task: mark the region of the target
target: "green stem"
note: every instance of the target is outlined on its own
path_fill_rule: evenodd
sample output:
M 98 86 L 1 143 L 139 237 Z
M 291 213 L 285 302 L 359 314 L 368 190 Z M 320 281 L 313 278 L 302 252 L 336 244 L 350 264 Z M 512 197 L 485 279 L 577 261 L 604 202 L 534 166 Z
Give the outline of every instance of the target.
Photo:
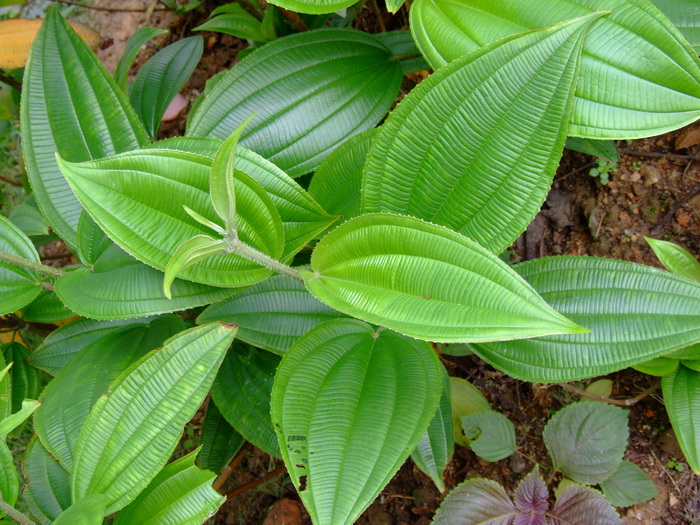
M 3 500 L 2 495 L 0 495 L 0 508 L 11 518 L 18 523 L 22 525 L 36 525 L 34 521 L 33 521 L 10 505 Z
M 65 272 L 57 268 L 46 266 L 40 263 L 37 263 L 9 253 L 4 251 L 0 250 L 0 260 L 21 267 L 40 273 L 53 278 L 59 278 L 67 274 Z
M 237 239 L 228 239 L 226 243 L 228 253 L 234 253 L 244 258 L 259 264 L 275 272 L 286 275 L 298 281 L 304 282 L 300 274 L 297 270 L 274 259 L 262 252 Z

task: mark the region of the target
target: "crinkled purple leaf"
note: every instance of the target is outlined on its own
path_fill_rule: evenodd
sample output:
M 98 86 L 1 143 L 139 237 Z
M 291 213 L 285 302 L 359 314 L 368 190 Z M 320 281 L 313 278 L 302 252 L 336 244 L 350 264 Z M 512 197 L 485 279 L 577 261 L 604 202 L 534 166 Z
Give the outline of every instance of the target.
M 518 511 L 501 485 L 493 481 L 485 479 L 471 479 L 457 486 L 445 499 L 438 510 L 433 520 L 433 525 L 476 525 L 480 524 L 499 525 L 512 525 Z
M 516 515 L 512 525 L 547 525 L 547 522 L 544 516 L 540 514 L 521 513 Z
M 536 514 L 544 515 L 549 508 L 547 487 L 539 472 L 539 467 L 536 465 L 532 472 L 520 482 L 515 492 L 515 505 L 521 512 L 526 513 L 534 512 Z M 520 523 L 517 519 L 515 523 Z M 526 524 L 531 522 L 522 522 Z
M 621 519 L 613 507 L 609 504 L 601 493 L 593 489 L 578 485 L 568 487 L 562 492 L 549 514 L 551 525 L 569 525 L 573 524 L 580 525 L 586 524 L 605 525 L 617 525 L 621 523 Z

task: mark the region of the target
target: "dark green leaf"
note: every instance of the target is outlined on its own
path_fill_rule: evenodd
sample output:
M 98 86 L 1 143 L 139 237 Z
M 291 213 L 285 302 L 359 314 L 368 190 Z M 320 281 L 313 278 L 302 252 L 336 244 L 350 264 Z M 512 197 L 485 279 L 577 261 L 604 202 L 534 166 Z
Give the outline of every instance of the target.
M 79 220 L 77 232 L 78 254 L 81 261 L 88 266 L 92 266 L 100 257 L 113 243 L 99 227 L 84 209 Z
M 633 463 L 623 460 L 616 471 L 606 480 L 599 484 L 607 501 L 612 505 L 618 507 L 626 507 L 642 503 L 654 498 L 659 494 L 653 481 L 647 476 L 643 470 Z
M 27 348 L 23 345 L 19 343 L 10 343 L 0 346 L 4 359 L 4 363 L 14 363 L 9 372 L 10 382 L 12 390 L 11 399 L 11 413 L 17 412 L 21 409 L 22 403 L 25 399 L 37 399 L 39 392 L 39 384 L 40 378 L 38 370 L 27 363 L 30 354 Z
M 15 311 L 30 303 L 41 293 L 42 287 L 40 282 L 41 276 L 36 272 L 0 260 L 0 315 L 4 315 Z M 0 215 L 0 250 L 36 263 L 41 261 L 32 243 L 21 230 L 6 218 Z
M 700 372 L 688 368 L 681 365 L 673 374 L 666 376 L 662 379 L 662 389 L 668 415 L 681 448 L 689 465 L 696 474 L 700 474 Z
M 198 465 L 204 469 L 220 472 L 231 460 L 245 442 L 244 438 L 234 429 L 230 425 L 221 414 L 215 403 L 210 400 L 201 429 L 201 440 L 202 446 L 197 461 Z
M 516 448 L 514 427 L 511 421 L 504 415 L 492 410 L 474 412 L 461 418 L 461 424 L 466 437 L 470 439 L 469 446 L 478 456 L 487 461 L 495 462 L 508 457 L 514 453 Z
M 66 509 L 71 506 L 70 475 L 46 449 L 41 443 L 39 439 L 35 437 L 29 443 L 23 463 L 23 468 L 28 481 L 24 496 L 31 512 L 42 524 L 49 523 L 54 520 Z
M 57 296 L 55 292 L 47 290 L 42 290 L 38 297 L 21 310 L 21 316 L 24 321 L 40 323 L 53 323 L 66 320 L 75 317 L 75 313 L 66 307 Z
M 9 219 L 13 223 L 27 236 L 42 235 L 49 235 L 49 228 L 48 224 L 37 208 L 24 203 L 13 208 L 9 215 Z
M 614 142 L 610 140 L 598 140 L 572 137 L 568 137 L 565 143 L 565 147 L 570 150 L 584 153 L 593 156 L 607 159 L 616 163 L 620 161 L 619 153 Z

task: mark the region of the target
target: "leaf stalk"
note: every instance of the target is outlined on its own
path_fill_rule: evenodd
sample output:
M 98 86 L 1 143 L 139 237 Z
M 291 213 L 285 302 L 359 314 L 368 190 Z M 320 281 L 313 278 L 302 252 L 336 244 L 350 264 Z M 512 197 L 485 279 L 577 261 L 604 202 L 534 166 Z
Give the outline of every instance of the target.
M 31 270 L 53 278 L 59 278 L 64 276 L 67 274 L 63 270 L 38 263 L 29 260 L 4 251 L 0 250 L 0 261 L 5 262 Z
M 295 269 L 272 258 L 266 254 L 248 245 L 236 237 L 228 235 L 224 238 L 227 253 L 233 253 L 267 268 L 273 271 L 290 277 L 300 282 L 304 282 L 299 272 Z

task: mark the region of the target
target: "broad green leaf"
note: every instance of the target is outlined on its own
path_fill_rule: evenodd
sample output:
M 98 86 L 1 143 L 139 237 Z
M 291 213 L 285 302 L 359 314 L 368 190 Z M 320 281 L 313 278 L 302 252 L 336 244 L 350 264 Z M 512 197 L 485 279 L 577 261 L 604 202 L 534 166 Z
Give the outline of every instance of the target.
M 285 9 L 300 13 L 311 14 L 327 14 L 336 12 L 346 8 L 354 4 L 356 0 L 275 0 L 271 3 Z
M 205 285 L 181 279 L 175 279 L 171 288 L 171 300 L 163 295 L 163 273 L 138 261 L 127 254 L 113 243 L 95 263 L 92 270 L 88 268 L 74 270 L 56 282 L 55 289 L 61 301 L 78 314 L 95 319 L 121 319 L 145 316 L 189 309 L 211 303 L 229 296 L 233 290 Z
M 213 12 L 209 19 L 202 24 L 192 29 L 194 31 L 210 31 L 228 34 L 242 39 L 251 40 L 258 42 L 265 42 L 269 40 L 262 33 L 261 22 L 246 11 L 240 4 L 234 3 L 222 7 L 227 7 L 226 11 Z
M 271 411 L 285 464 L 307 510 L 316 525 L 340 525 L 353 523 L 386 485 L 420 440 L 431 420 L 439 403 L 441 388 L 441 365 L 430 345 L 381 328 L 377 330 L 361 321 L 340 319 L 326 322 L 308 332 L 284 356 L 277 372 L 273 389 Z
M 162 271 L 177 248 L 185 241 L 199 234 L 210 234 L 210 230 L 192 218 L 184 209 L 185 205 L 212 222 L 218 222 L 210 200 L 208 184 L 210 160 L 197 155 L 165 150 L 142 150 L 82 164 L 74 164 L 61 161 L 61 167 L 81 201 L 100 227 L 119 245 L 139 260 Z M 260 199 L 264 193 L 252 179 L 241 177 L 237 195 L 238 232 L 241 240 L 275 259 L 282 255 L 283 244 L 269 232 L 275 226 L 269 225 L 260 232 L 259 225 L 268 219 L 273 205 Z M 201 283 L 224 287 L 233 287 L 253 284 L 269 276 L 270 271 L 232 253 L 207 258 L 183 270 L 181 278 Z
M 0 371 L 0 420 L 9 417 L 12 413 L 12 389 L 11 376 L 9 372 L 13 365 L 13 363 L 6 364 L 3 355 L 0 355 L 0 367 L 3 367 Z
M 203 100 L 188 123 L 187 135 L 192 136 L 226 138 L 251 114 L 258 112 L 242 134 L 241 143 L 274 163 L 294 178 L 315 169 L 333 149 L 352 136 L 371 128 L 381 120 L 392 105 L 400 87 L 402 73 L 399 61 L 393 61 L 389 50 L 369 34 L 349 29 L 321 29 L 280 38 L 252 52 L 221 78 L 211 90 L 205 91 Z
M 19 480 L 16 468 L 13 462 L 13 456 L 4 439 L 0 441 L 0 492 L 4 501 L 10 505 L 14 505 L 17 501 L 19 490 Z M 0 515 L 4 514 L 0 509 Z
M 107 514 L 117 511 L 135 499 L 164 466 L 179 441 L 183 427 L 194 414 L 206 396 L 223 357 L 235 334 L 235 326 L 213 323 L 185 331 L 170 339 L 162 349 L 155 351 L 133 366 L 113 383 L 107 396 L 100 398 L 84 425 L 75 448 L 72 491 L 74 500 L 78 501 L 89 494 L 105 494 L 107 501 Z
M 694 472 L 700 475 L 700 372 L 692 370 L 684 366 L 680 366 L 673 374 L 666 376 L 662 379 L 662 390 L 667 412 L 676 436 L 687 461 Z
M 25 422 L 29 417 L 40 405 L 39 401 L 27 399 L 22 402 L 22 405 L 19 411 L 6 418 L 0 422 L 0 439 L 4 439 L 7 435 Z
M 653 481 L 647 476 L 643 470 L 633 463 L 623 460 L 616 471 L 607 479 L 599 484 L 607 501 L 612 505 L 618 507 L 626 507 L 645 502 L 658 496 L 658 492 Z
M 616 511 L 599 491 L 579 485 L 571 485 L 562 491 L 548 515 L 550 522 L 554 525 L 581 524 L 587 523 L 599 525 L 620 525 L 622 521 Z
M 372 129 L 355 136 L 342 144 L 324 160 L 314 174 L 308 189 L 310 195 L 326 210 L 332 214 L 341 216 L 343 220 L 348 220 L 361 214 L 361 194 L 363 175 L 363 170 L 371 142 L 377 134 L 378 129 Z
M 469 382 L 464 379 L 455 377 L 450 377 L 452 413 L 452 423 L 454 439 L 455 443 L 467 447 L 469 446 L 469 440 L 465 436 L 462 429 L 461 418 L 475 412 L 491 410 L 491 406 L 479 389 Z
M 18 412 L 22 406 L 22 402 L 26 399 L 37 399 L 39 392 L 39 384 L 40 378 L 38 370 L 28 364 L 27 361 L 30 356 L 28 349 L 23 345 L 19 343 L 9 343 L 0 346 L 4 359 L 4 363 L 12 363 L 12 367 L 9 372 L 11 388 L 12 389 L 11 400 L 11 413 Z
M 655 376 L 662 377 L 673 373 L 678 367 L 680 363 L 678 359 L 663 357 L 658 357 L 648 361 L 635 365 L 633 368 L 643 373 Z
M 538 338 L 525 341 L 472 345 L 473 350 L 484 360 L 513 376 L 527 381 L 550 382 L 569 381 L 602 375 L 647 361 L 700 340 L 700 285 L 652 267 L 602 258 L 566 256 L 542 258 L 514 266 L 515 270 L 532 285 L 553 308 L 575 321 L 591 329 L 589 334 Z
M 80 432 L 97 400 L 106 393 L 110 384 L 130 366 L 177 332 L 173 332 L 169 318 L 154 319 L 148 324 L 132 325 L 105 335 L 82 348 L 77 349 L 77 353 L 60 371 L 44 390 L 41 397 L 42 405 L 34 416 L 34 428 L 46 449 L 71 473 L 73 469 L 74 451 Z
M 42 276 L 36 272 L 0 260 L 0 315 L 4 315 L 15 311 L 32 302 L 42 292 L 42 286 L 40 282 Z M 0 215 L 0 251 L 26 259 L 32 262 L 39 263 L 40 259 L 32 243 L 22 231 L 5 217 Z
M 666 357 L 678 359 L 700 360 L 700 344 L 694 344 L 667 354 L 666 353 Z
M 149 485 L 132 503 L 117 514 L 114 525 L 157 525 L 168 523 L 183 525 L 201 525 L 210 516 L 214 514 L 219 507 L 226 499 L 211 488 L 215 473 L 200 469 L 194 465 L 195 458 L 199 450 L 195 451 L 167 465 L 152 481 Z
M 203 40 L 201 36 L 196 36 L 178 40 L 159 51 L 142 66 L 130 87 L 129 99 L 139 118 L 143 122 L 148 133 L 152 138 L 157 135 L 161 120 L 170 103 L 187 81 L 197 65 L 202 55 L 203 49 Z
M 47 524 L 54 520 L 66 509 L 71 505 L 70 482 L 70 475 L 46 449 L 41 443 L 39 439 L 35 437 L 29 442 L 23 463 L 23 467 L 28 483 L 24 493 L 25 499 L 32 514 L 43 524 Z
M 21 310 L 21 316 L 24 321 L 48 324 L 66 320 L 75 317 L 75 313 L 66 307 L 60 300 L 54 291 L 42 290 L 40 294 L 28 305 Z
M 610 140 L 598 140 L 573 137 L 567 137 L 565 144 L 565 148 L 593 156 L 607 159 L 613 162 L 620 162 L 620 155 L 614 142 Z
M 671 21 L 681 32 L 694 49 L 696 53 L 700 53 L 700 4 L 695 0 L 651 0 Z
M 687 368 L 694 371 L 699 372 L 700 372 L 700 360 L 682 360 L 681 363 Z
M 374 37 L 390 49 L 395 59 L 400 60 L 402 68 L 402 73 L 406 75 L 420 71 L 429 69 L 430 67 L 421 54 L 413 39 L 410 31 L 391 31 L 373 34 Z
M 9 219 L 13 223 L 27 236 L 42 235 L 49 235 L 49 226 L 39 210 L 33 206 L 23 203 L 13 208 L 9 215 Z
M 62 513 L 53 523 L 53 525 L 102 525 L 103 521 L 103 516 L 107 515 L 106 506 L 108 501 L 106 496 L 102 494 L 90 494 L 78 500 Z
M 245 442 L 244 438 L 225 420 L 214 402 L 209 401 L 201 430 L 201 450 L 197 459 L 197 463 L 201 468 L 220 473 L 225 466 L 229 464 L 235 455 Z
M 387 214 L 363 215 L 346 222 L 322 239 L 314 251 L 311 260 L 313 271 L 302 270 L 307 288 L 316 298 L 346 314 L 387 327 L 415 338 L 441 342 L 467 342 L 512 339 L 555 333 L 579 333 L 585 330 L 552 310 L 515 272 L 493 254 L 467 238 L 445 228 L 410 217 Z
M 173 315 L 166 315 L 159 318 L 145 318 L 116 321 L 100 321 L 84 318 L 78 318 L 59 328 L 47 336 L 43 342 L 29 357 L 28 361 L 34 367 L 42 369 L 54 376 L 81 350 L 86 346 L 106 335 L 128 329 L 134 326 L 144 326 L 152 322 L 150 327 L 153 331 L 158 327 L 170 331 L 168 337 L 184 329 L 181 319 Z
M 48 10 L 46 19 L 34 42 L 24 77 L 22 94 L 21 115 L 22 144 L 28 175 L 38 203 L 51 226 L 70 246 L 77 246 L 76 232 L 82 208 L 57 166 L 55 156 L 57 151 L 65 159 L 76 162 L 98 158 L 138 148 L 148 142 L 147 135 L 126 98 L 89 48 L 75 33 L 62 18 L 57 9 Z
M 578 483 L 597 484 L 609 478 L 619 466 L 626 448 L 629 434 L 627 423 L 627 412 L 619 407 L 601 403 L 577 402 L 559 410 L 549 421 L 543 431 L 544 442 L 552 459 L 553 467 Z
M 448 494 L 441 504 L 434 518 L 432 523 L 436 525 L 476 525 L 480 524 L 505 525 L 510 525 L 515 517 L 519 512 L 508 495 L 500 484 L 492 480 L 476 478 L 470 479 L 459 485 Z
M 309 293 L 302 283 L 283 275 L 275 275 L 262 282 L 236 293 L 228 298 L 210 305 L 200 315 L 196 321 L 200 324 L 216 321 L 238 324 L 237 338 L 254 346 L 279 354 L 285 353 L 296 340 L 317 325 L 330 319 L 344 317 L 344 315 L 320 302 Z
M 454 439 L 452 419 L 452 408 L 450 379 L 443 366 L 442 371 L 442 391 L 439 404 L 427 430 L 410 456 L 418 468 L 429 475 L 441 492 L 445 491 L 443 476 L 445 468 L 451 457 L 454 450 Z
M 386 211 L 410 215 L 451 228 L 496 253 L 503 251 L 522 233 L 538 212 L 548 192 L 561 157 L 572 108 L 583 40 L 587 30 L 602 14 L 594 13 L 559 25 L 502 40 L 451 63 L 422 82 L 403 100 L 381 128 L 370 149 L 365 168 L 363 187 L 363 212 Z
M 78 222 L 77 235 L 78 255 L 81 261 L 87 266 L 93 266 L 100 257 L 113 243 L 99 227 L 84 209 Z
M 234 160 L 234 167 L 256 180 L 268 194 L 280 214 L 285 234 L 284 258 L 289 258 L 319 234 L 328 228 L 338 218 L 327 214 L 307 192 L 285 173 L 270 162 L 253 152 L 238 146 Z M 202 155 L 213 159 L 222 143 L 215 139 L 184 137 L 178 137 L 154 144 L 153 147 L 174 149 Z
M 167 30 L 145 27 L 141 27 L 130 37 L 115 70 L 114 77 L 116 83 L 123 92 L 128 95 L 128 72 L 140 50 L 145 43 L 154 38 L 161 35 L 168 34 Z
M 225 358 L 212 386 L 211 394 L 213 400 L 228 423 L 248 441 L 272 456 L 281 457 L 279 445 L 270 416 L 270 400 L 275 372 L 279 364 L 280 358 L 268 352 L 258 350 L 247 345 L 234 343 Z
M 700 67 L 696 55 L 675 27 L 646 0 L 552 0 L 535 4 L 528 0 L 417 0 L 410 9 L 411 29 L 419 48 L 434 69 L 480 47 L 513 34 L 536 29 L 601 10 L 611 10 L 611 14 L 594 26 L 586 40 L 581 66 L 581 79 L 576 90 L 576 101 L 569 131 L 570 135 L 598 139 L 634 138 L 655 135 L 684 126 L 700 117 Z
M 494 462 L 510 456 L 514 453 L 516 448 L 515 437 L 515 429 L 512 423 L 505 415 L 491 410 L 472 413 L 461 418 L 461 425 L 466 437 L 470 439 L 469 446 L 478 456 L 487 461 Z
M 165 269 L 165 273 L 163 287 L 164 294 L 168 299 L 172 299 L 171 287 L 176 277 L 181 271 L 203 259 L 216 255 L 226 254 L 225 242 L 219 238 L 218 240 L 206 235 L 197 235 L 185 241 L 177 248 Z
M 676 274 L 698 282 L 700 282 L 700 262 L 697 261 L 694 256 L 680 246 L 673 243 L 654 239 L 646 237 L 645 239 L 652 249 L 657 257 L 668 270 Z

